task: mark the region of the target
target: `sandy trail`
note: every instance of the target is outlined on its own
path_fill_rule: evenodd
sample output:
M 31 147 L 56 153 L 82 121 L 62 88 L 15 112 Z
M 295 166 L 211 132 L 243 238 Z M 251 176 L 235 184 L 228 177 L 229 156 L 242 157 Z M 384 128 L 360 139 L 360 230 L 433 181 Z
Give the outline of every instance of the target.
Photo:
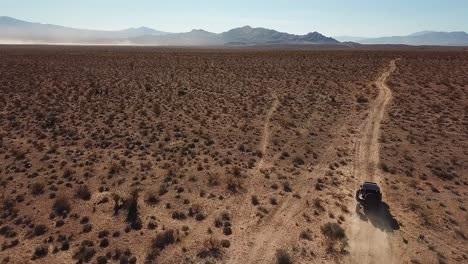
M 356 180 L 356 184 L 360 184 L 365 181 L 370 181 L 380 183 L 381 179 L 377 169 L 379 162 L 379 145 L 380 125 L 384 115 L 386 108 L 392 97 L 391 91 L 386 84 L 386 80 L 396 68 L 395 60 L 390 62 L 390 66 L 378 79 L 375 84 L 379 90 L 379 94 L 370 107 L 369 115 L 362 124 L 355 140 L 354 149 L 354 164 L 353 172 Z M 354 214 L 351 223 L 349 238 L 350 254 L 349 263 L 395 263 L 394 253 L 389 242 L 389 234 L 375 227 L 368 221 L 362 221 L 357 214 Z
M 279 105 L 279 100 L 276 94 L 273 95 L 274 99 L 274 100 L 268 112 L 264 122 L 264 126 L 261 140 L 260 149 L 262 156 L 260 160 L 258 161 L 254 170 L 254 177 L 251 179 L 256 179 L 259 177 L 255 177 L 260 171 L 263 167 L 265 158 L 265 156 L 269 143 L 270 143 L 271 133 L 270 127 L 271 119 L 274 113 L 278 107 Z

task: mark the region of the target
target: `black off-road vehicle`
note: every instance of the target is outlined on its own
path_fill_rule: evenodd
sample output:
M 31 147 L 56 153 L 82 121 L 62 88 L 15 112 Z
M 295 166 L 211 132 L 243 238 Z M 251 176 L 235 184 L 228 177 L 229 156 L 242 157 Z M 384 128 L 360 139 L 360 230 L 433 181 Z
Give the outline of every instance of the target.
M 382 201 L 382 197 L 379 186 L 375 183 L 371 182 L 366 182 L 360 186 L 359 190 L 356 191 L 356 195 L 355 197 L 360 206 L 366 210 L 378 208 L 381 205 Z

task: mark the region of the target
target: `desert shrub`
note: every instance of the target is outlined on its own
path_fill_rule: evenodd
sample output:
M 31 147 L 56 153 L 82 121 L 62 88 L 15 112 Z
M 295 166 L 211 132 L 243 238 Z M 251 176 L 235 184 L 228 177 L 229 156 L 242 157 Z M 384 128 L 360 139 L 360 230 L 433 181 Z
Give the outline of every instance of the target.
M 241 192 L 242 188 L 240 181 L 237 179 L 232 178 L 228 178 L 227 183 L 227 188 L 230 192 L 235 193 Z
M 2 204 L 2 207 L 0 211 L 0 218 L 5 218 L 9 216 L 15 215 L 17 212 L 18 211 L 15 206 L 16 205 L 15 200 L 14 200 L 10 198 L 5 198 Z
M 223 255 L 223 253 L 222 248 L 221 250 L 222 245 L 220 241 L 214 238 L 210 238 L 206 240 L 205 240 L 203 244 L 203 248 L 198 252 L 197 256 L 200 258 L 204 258 L 211 257 L 219 259 L 221 259 Z
M 0 227 L 0 235 L 5 236 L 3 237 L 9 238 L 16 237 L 17 235 L 16 231 L 14 229 L 7 225 Z
M 71 177 L 74 173 L 74 171 L 68 168 L 66 168 L 63 172 L 62 177 L 66 179 L 70 179 Z
M 285 250 L 280 250 L 282 249 L 278 250 L 277 249 L 276 256 L 276 263 L 279 264 L 291 264 L 293 263 L 290 256 L 289 255 Z
M 154 240 L 152 242 L 152 246 L 161 250 L 168 246 L 168 245 L 172 244 L 176 242 L 176 231 L 172 229 L 170 229 L 158 234 Z
M 326 237 L 327 251 L 328 253 L 333 255 L 340 254 L 347 254 L 347 252 L 345 248 L 348 246 L 346 235 L 344 230 L 339 224 L 335 223 L 328 223 L 324 225 L 322 225 L 321 230 L 325 237 Z
M 324 187 L 323 184 L 317 182 L 315 185 L 315 189 L 318 191 L 322 191 Z
M 172 218 L 176 220 L 183 220 L 187 219 L 187 217 L 185 213 L 181 211 L 174 211 L 172 214 Z
M 177 234 L 175 230 L 171 229 L 162 232 L 157 235 L 152 241 L 150 249 L 145 261 L 145 263 L 157 263 L 156 260 L 162 250 L 163 250 L 168 246 L 175 243 L 177 240 Z
M 432 214 L 429 209 L 425 208 L 426 207 L 421 207 L 418 211 L 418 213 L 422 222 L 423 225 L 425 226 L 429 226 L 433 225 L 433 219 Z
M 120 172 L 122 168 L 119 164 L 115 163 L 111 163 L 110 167 L 109 168 L 109 176 L 112 176 L 118 174 Z
M 241 177 L 242 173 L 241 167 L 240 169 L 238 166 L 234 166 L 232 169 L 232 175 L 234 175 L 236 177 Z
M 313 204 L 315 208 L 321 211 L 325 211 L 325 208 L 322 203 L 322 200 L 318 198 L 316 198 L 313 200 Z
M 98 258 L 97 256 L 96 262 L 97 260 L 97 264 L 104 264 L 108 263 L 108 260 L 106 256 L 99 256 Z
M 147 227 L 148 229 L 152 230 L 156 229 L 157 225 L 156 223 L 151 221 L 152 222 L 148 222 Z
M 252 204 L 255 206 L 259 204 L 259 201 L 257 196 L 256 195 L 252 195 L 251 200 Z
M 163 185 L 160 185 L 159 190 L 159 196 L 161 196 L 167 193 L 168 191 L 167 187 L 164 183 Z
M 290 157 L 289 153 L 285 151 L 283 151 L 280 156 L 280 159 L 284 160 L 285 159 L 289 157 Z
M 196 205 L 191 207 L 190 206 L 188 216 L 193 217 L 198 221 L 203 221 L 207 216 L 205 212 L 201 206 Z
M 7 241 L 5 242 L 0 245 L 0 251 L 5 251 L 7 249 L 15 247 L 19 244 L 19 240 L 18 239 L 14 239 L 9 242 Z M 4 261 L 3 263 L 8 263 Z
M 71 210 L 71 207 L 69 202 L 67 198 L 63 197 L 60 197 L 56 199 L 53 204 L 53 209 L 55 213 L 56 214 L 60 216 L 64 216 L 68 214 Z
M 73 256 L 73 258 L 78 260 L 78 262 L 83 263 L 83 262 L 87 263 L 90 262 L 94 255 L 95 255 L 96 251 L 94 248 L 94 243 L 88 240 L 84 240 L 75 252 Z
M 383 162 L 380 166 L 383 171 L 389 173 L 394 174 L 396 173 L 396 169 L 393 167 L 391 167 L 384 163 Z
M 227 236 L 231 235 L 232 233 L 232 229 L 230 225 L 229 223 L 229 225 L 225 225 L 223 229 L 223 234 Z
M 35 259 L 41 258 L 47 256 L 48 252 L 48 246 L 46 245 L 40 245 L 36 247 L 34 253 L 32 257 L 33 261 Z
M 32 184 L 30 188 L 31 188 L 31 194 L 35 196 L 40 195 L 44 193 L 44 189 L 45 187 L 44 183 L 40 182 L 36 182 Z
M 82 185 L 78 187 L 76 191 L 75 196 L 85 201 L 90 200 L 91 196 L 91 194 L 88 187 L 86 185 Z
M 256 149 L 255 154 L 258 158 L 262 158 L 263 156 L 263 152 L 261 150 L 257 150 Z
M 89 223 L 89 217 L 87 216 L 83 216 L 80 221 L 80 224 L 85 224 Z
M 92 225 L 88 223 L 82 226 L 84 227 L 82 229 L 83 233 L 88 233 L 92 231 Z
M 276 198 L 274 197 L 270 197 L 270 199 L 269 200 L 271 205 L 278 205 L 278 202 Z
M 41 225 L 43 224 L 39 225 L 38 225 L 34 227 L 34 235 L 36 236 L 40 236 L 44 234 L 48 231 L 48 229 L 46 225 Z
M 208 178 L 208 185 L 212 187 L 214 186 L 218 186 L 219 184 L 219 176 L 217 175 L 209 175 Z
M 357 103 L 364 104 L 369 102 L 367 98 L 362 95 L 361 95 L 357 97 L 356 101 Z
M 65 223 L 66 222 L 61 219 L 59 219 L 59 221 L 58 219 L 56 223 L 55 221 L 55 227 L 60 227 L 64 225 Z
M 306 230 L 301 232 L 299 237 L 302 239 L 310 241 L 312 240 L 312 232 L 311 234 L 310 230 Z
M 102 248 L 104 248 L 109 246 L 109 240 L 108 238 L 104 238 L 100 240 L 99 246 Z
M 431 166 L 431 172 L 436 176 L 444 181 L 451 180 L 457 177 L 456 173 L 449 168 L 445 166 Z
M 146 203 L 150 205 L 155 205 L 159 203 L 159 199 L 155 194 L 151 193 L 152 194 L 148 194 L 148 196 L 146 200 Z
M 221 246 L 225 248 L 229 248 L 231 244 L 229 240 L 224 239 L 222 240 L 221 241 Z
M 328 238 L 332 240 L 338 240 L 345 239 L 346 237 L 344 229 L 338 224 L 336 223 L 331 223 L 329 222 L 321 227 L 321 232 Z
M 295 157 L 292 162 L 294 166 L 300 166 L 305 164 L 305 161 L 300 157 Z
M 105 230 L 103 230 L 98 233 L 98 238 L 104 238 L 109 236 L 109 231 Z
M 223 226 L 223 222 L 222 219 L 218 217 L 218 218 L 215 219 L 214 222 L 215 227 L 220 228 Z

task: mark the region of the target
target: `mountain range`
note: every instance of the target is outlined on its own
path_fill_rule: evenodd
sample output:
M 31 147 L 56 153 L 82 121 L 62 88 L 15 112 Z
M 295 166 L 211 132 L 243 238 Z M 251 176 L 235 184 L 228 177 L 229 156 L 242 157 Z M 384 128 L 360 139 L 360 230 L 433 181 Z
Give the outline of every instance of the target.
M 445 46 L 468 46 L 468 34 L 462 31 L 450 32 L 426 31 L 421 31 L 405 36 L 397 36 L 374 38 L 357 37 L 347 36 L 339 36 L 334 38 L 344 42 L 348 41 L 355 42 L 361 44 L 384 44 L 413 45 L 417 46 L 422 45 Z
M 247 26 L 237 28 L 218 34 L 199 29 L 195 29 L 189 32 L 181 33 L 168 33 L 145 27 L 136 28 L 132 28 L 116 31 L 107 31 L 80 29 L 71 28 L 54 25 L 28 22 L 8 17 L 0 17 L 0 43 L 37 43 L 41 44 L 60 43 L 93 44 L 120 44 L 153 45 L 206 46 L 229 45 L 254 45 L 277 44 L 339 44 L 338 40 L 324 36 L 318 32 L 314 32 L 304 35 L 295 35 L 264 28 L 254 28 Z
M 117 40 L 121 41 L 126 39 L 144 35 L 163 35 L 168 33 L 144 27 L 127 29 L 118 31 L 113 31 L 91 30 L 70 28 L 61 26 L 47 24 L 33 23 L 20 20 L 9 17 L 0 17 L 0 38 L 1 42 L 36 43 L 103 43 L 109 41 L 113 42 Z
M 0 16 L 0 44 L 10 44 L 14 43 L 25 44 L 116 44 L 139 45 L 170 46 L 200 46 L 241 45 L 311 44 L 339 45 L 341 41 L 362 44 L 392 44 L 415 45 L 462 46 L 468 46 L 468 34 L 462 31 L 452 32 L 423 31 L 406 36 L 397 36 L 373 38 L 346 36 L 334 37 L 328 37 L 316 32 L 312 32 L 305 35 L 296 35 L 259 27 L 255 28 L 247 26 L 232 29 L 222 33 L 214 33 L 199 29 L 195 29 L 189 32 L 179 33 L 173 33 L 161 31 L 146 27 L 132 28 L 114 31 L 79 29 L 47 24 L 29 22 L 5 16 Z

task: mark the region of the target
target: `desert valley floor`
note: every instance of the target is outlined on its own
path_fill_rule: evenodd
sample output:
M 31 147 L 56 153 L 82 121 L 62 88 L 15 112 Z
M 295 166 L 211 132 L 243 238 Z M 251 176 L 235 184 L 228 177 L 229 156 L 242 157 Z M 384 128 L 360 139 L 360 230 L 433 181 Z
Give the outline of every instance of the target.
M 402 263 L 468 263 L 468 50 L 461 48 L 405 48 L 401 47 L 340 49 L 242 49 L 238 48 L 208 49 L 130 47 L 0 46 L 0 263 Z M 378 213 L 368 214 L 356 209 L 355 192 L 363 181 L 375 181 L 381 186 L 384 202 Z

